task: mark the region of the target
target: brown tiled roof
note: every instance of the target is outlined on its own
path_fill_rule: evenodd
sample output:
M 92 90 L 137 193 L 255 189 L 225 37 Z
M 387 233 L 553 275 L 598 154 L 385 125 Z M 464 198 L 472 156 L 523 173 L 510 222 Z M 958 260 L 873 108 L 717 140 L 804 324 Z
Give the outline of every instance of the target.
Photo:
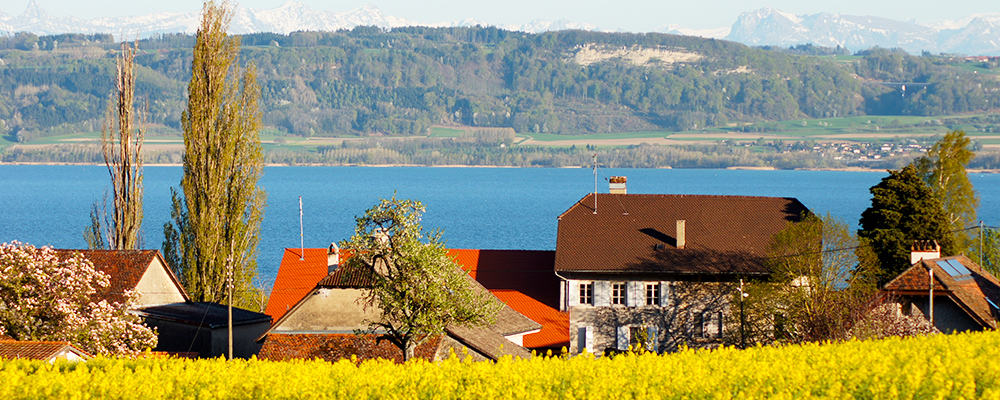
M 526 349 L 511 342 L 502 335 L 491 329 L 482 327 L 449 326 L 446 330 L 450 336 L 454 338 L 464 345 L 480 353 L 493 360 L 496 360 L 503 356 L 507 355 L 519 358 L 531 358 L 531 352 Z
M 1000 304 L 1000 281 L 968 258 L 963 255 L 932 259 L 922 259 L 896 277 L 884 286 L 883 291 L 892 295 L 925 296 L 929 294 L 930 286 L 929 282 L 928 269 L 934 269 L 934 285 L 935 297 L 942 295 L 948 296 L 973 319 L 985 327 L 996 329 L 998 312 L 990 303 Z M 936 261 L 956 260 L 970 271 L 971 278 L 963 279 L 957 279 L 944 270 Z
M 65 350 L 69 350 L 78 354 L 85 358 L 90 358 L 91 355 L 67 342 L 63 341 L 30 341 L 0 340 L 0 359 L 13 359 L 17 358 L 41 360 L 48 360 Z
M 318 282 L 316 286 L 322 288 L 349 288 L 358 289 L 369 288 L 375 283 L 374 276 L 369 269 L 361 267 L 351 267 L 342 264 L 339 268 L 332 273 L 327 275 Z
M 273 333 L 268 335 L 259 354 L 259 358 L 274 361 L 281 361 L 295 359 L 320 359 L 328 361 L 336 361 L 342 359 L 350 359 L 352 355 L 357 355 L 359 360 L 379 358 L 402 362 L 402 351 L 387 340 L 377 342 L 374 335 L 336 334 L 283 334 Z M 414 353 L 417 357 L 433 360 L 442 338 L 438 337 L 429 340 L 416 348 Z
M 560 216 L 554 270 L 572 272 L 633 272 L 685 274 L 769 274 L 763 262 L 773 235 L 786 227 L 789 222 L 799 222 L 808 209 L 795 198 L 690 195 L 597 194 L 597 214 L 594 214 L 594 194 L 589 194 Z M 685 219 L 685 247 L 677 249 L 676 223 Z
M 107 289 L 95 296 L 96 299 L 105 299 L 111 302 L 121 303 L 125 301 L 123 293 L 127 290 L 135 290 L 142 277 L 155 259 L 159 256 L 159 250 L 91 250 L 69 249 L 54 249 L 60 259 L 64 260 L 70 257 L 75 253 L 80 253 L 92 263 L 99 270 L 109 275 L 110 285 Z M 186 299 L 187 295 L 168 266 L 167 273 L 181 291 Z

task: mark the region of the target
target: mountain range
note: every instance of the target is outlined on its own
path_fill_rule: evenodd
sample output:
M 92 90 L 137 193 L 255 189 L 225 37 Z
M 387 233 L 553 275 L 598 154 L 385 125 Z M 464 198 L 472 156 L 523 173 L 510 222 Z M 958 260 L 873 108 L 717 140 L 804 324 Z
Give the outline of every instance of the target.
M 676 34 L 719 38 L 756 46 L 766 45 L 787 46 L 810 43 L 830 47 L 841 46 L 853 51 L 874 47 L 901 48 L 916 55 L 921 52 L 1000 56 L 1000 13 L 973 15 L 960 20 L 928 25 L 893 20 L 879 17 L 824 13 L 808 15 L 795 15 L 771 8 L 763 8 L 741 14 L 731 28 L 696 30 L 673 24 L 664 26 L 659 32 Z M 295 31 L 333 31 L 362 25 L 389 28 L 418 25 L 436 27 L 485 26 L 494 24 L 469 18 L 463 20 L 432 23 L 413 21 L 384 14 L 375 6 L 369 5 L 343 13 L 315 10 L 293 0 L 273 9 L 263 10 L 235 6 L 230 32 L 237 34 L 268 32 L 285 34 Z M 194 33 L 200 21 L 200 12 L 176 13 L 157 13 L 139 16 L 97 18 L 86 20 L 78 18 L 53 16 L 32 0 L 25 11 L 18 15 L 10 15 L 0 11 L 0 32 L 30 32 L 41 35 L 69 33 L 102 33 L 147 36 L 165 33 Z M 495 25 L 501 29 L 534 33 L 546 31 L 574 29 L 600 31 L 595 25 L 564 20 L 553 21 L 535 20 L 524 25 Z
M 1000 55 L 1000 13 L 979 14 L 970 16 L 958 21 L 950 21 L 933 25 L 923 25 L 912 22 L 904 22 L 879 17 L 824 13 L 808 15 L 794 15 L 770 8 L 764 8 L 741 14 L 725 39 L 739 42 L 749 45 L 768 45 L 787 46 L 809 43 L 829 47 L 841 46 L 853 50 L 861 50 L 877 46 L 885 48 L 901 48 L 913 54 L 919 54 L 924 51 L 932 53 L 952 53 L 972 55 Z

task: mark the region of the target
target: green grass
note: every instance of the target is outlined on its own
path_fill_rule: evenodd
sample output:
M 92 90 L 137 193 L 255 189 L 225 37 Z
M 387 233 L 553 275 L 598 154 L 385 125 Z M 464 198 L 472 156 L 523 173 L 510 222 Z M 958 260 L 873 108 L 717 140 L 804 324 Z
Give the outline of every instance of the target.
M 460 137 L 465 131 L 461 129 L 446 128 L 440 127 L 432 127 L 429 137 Z
M 979 66 L 980 63 L 962 62 L 962 63 L 953 64 L 960 69 L 980 74 L 1000 75 L 1000 70 L 993 70 Z
M 548 141 L 583 140 L 591 139 L 595 140 L 620 139 L 653 138 L 663 138 L 675 132 L 661 131 L 642 131 L 638 132 L 631 132 L 581 135 L 536 134 L 534 133 L 521 135 L 530 137 L 536 141 L 544 142 Z

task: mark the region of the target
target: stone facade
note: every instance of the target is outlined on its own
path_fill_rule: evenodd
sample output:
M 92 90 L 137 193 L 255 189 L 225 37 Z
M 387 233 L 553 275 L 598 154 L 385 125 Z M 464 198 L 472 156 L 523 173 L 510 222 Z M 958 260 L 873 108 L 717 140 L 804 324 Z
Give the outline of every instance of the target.
M 685 280 L 628 280 L 609 278 L 591 279 L 567 279 L 563 287 L 564 304 L 570 315 L 570 354 L 580 354 L 584 348 L 591 352 L 623 351 L 635 346 L 642 346 L 651 351 L 664 352 L 674 351 L 681 347 L 714 347 L 726 343 L 734 331 L 730 308 L 734 284 L 727 282 L 705 282 Z

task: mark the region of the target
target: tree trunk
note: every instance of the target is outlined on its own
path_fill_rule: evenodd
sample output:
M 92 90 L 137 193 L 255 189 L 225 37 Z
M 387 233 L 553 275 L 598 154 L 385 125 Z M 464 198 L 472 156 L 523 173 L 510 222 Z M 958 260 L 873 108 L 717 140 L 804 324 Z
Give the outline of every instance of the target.
M 405 346 L 404 353 L 404 362 L 408 361 L 413 358 L 414 358 L 416 344 L 411 341 L 408 341 Z

